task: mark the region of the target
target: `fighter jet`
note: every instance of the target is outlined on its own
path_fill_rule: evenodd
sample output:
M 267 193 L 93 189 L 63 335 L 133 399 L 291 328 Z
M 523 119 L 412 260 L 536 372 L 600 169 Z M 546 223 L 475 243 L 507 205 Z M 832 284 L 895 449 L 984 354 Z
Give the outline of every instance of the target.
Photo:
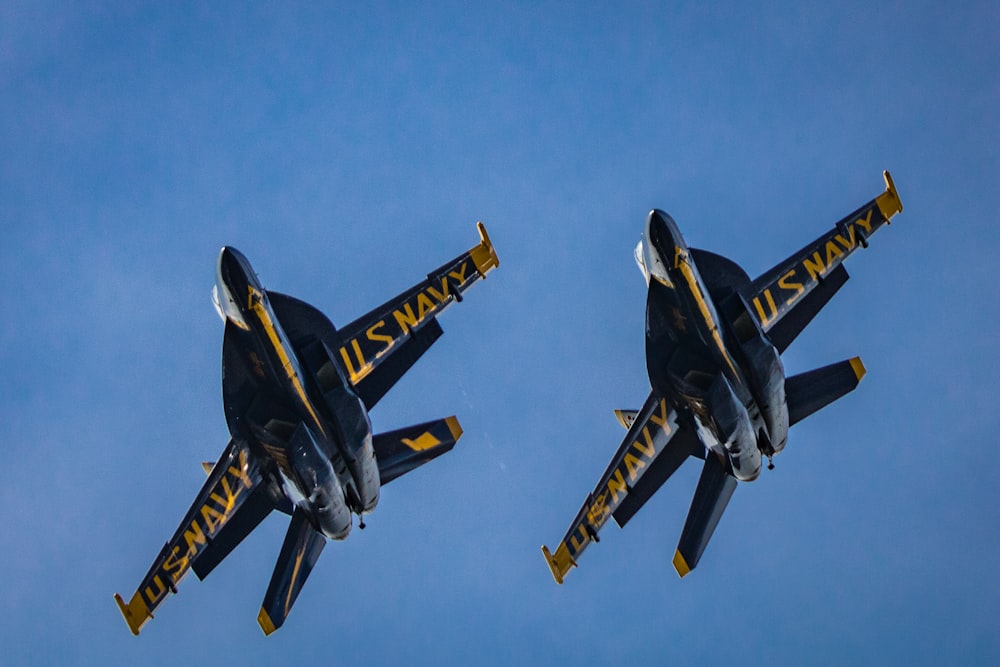
M 257 620 L 266 635 L 281 627 L 328 539 L 343 540 L 350 534 L 355 514 L 364 529 L 363 516 L 375 510 L 382 486 L 451 449 L 463 432 L 454 416 L 373 436 L 368 412 L 443 333 L 436 317 L 500 263 L 484 226 L 479 222 L 480 244 L 428 274 L 426 279 L 339 330 L 317 308 L 289 296 L 265 289 L 244 255 L 234 248 L 224 247 L 219 256 L 214 302 L 225 324 L 222 358 L 223 403 L 231 439 L 216 464 L 204 464 L 208 477 L 173 537 L 165 544 L 128 604 L 116 593 L 115 599 L 132 633 L 136 635 L 190 569 L 202 580 L 274 509 L 292 517 Z
M 886 191 L 834 224 L 833 228 L 753 281 L 733 260 L 687 246 L 673 218 L 658 209 L 650 213 L 634 256 L 648 284 L 645 338 L 646 361 L 651 393 L 640 410 L 615 410 L 628 434 L 553 554 L 545 545 L 541 549 L 554 578 L 560 584 L 611 516 L 622 528 L 690 456 L 705 461 L 672 563 L 682 578 L 696 567 L 738 483 L 754 481 L 760 476 L 763 459 L 770 460 L 785 448 L 789 427 L 853 390 L 866 371 L 858 357 L 786 378 L 780 355 L 849 278 L 842 262 L 859 247 L 868 248 L 869 238 L 903 208 L 889 173 L 884 171 Z

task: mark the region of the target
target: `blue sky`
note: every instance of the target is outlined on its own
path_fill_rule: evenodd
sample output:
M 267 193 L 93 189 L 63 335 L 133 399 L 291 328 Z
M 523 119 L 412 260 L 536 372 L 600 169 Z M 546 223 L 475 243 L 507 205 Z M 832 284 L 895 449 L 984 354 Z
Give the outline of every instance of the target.
M 546 663 L 995 664 L 1000 658 L 997 493 L 991 467 L 998 429 L 996 332 L 1000 321 L 996 288 L 1000 75 L 994 2 L 945 10 L 932 3 L 771 3 L 766 11 L 746 5 L 518 3 L 353 6 L 106 3 L 100 6 L 14 1 L 0 5 L 0 275 L 5 291 L 0 330 L 0 409 L 5 467 L 0 515 L 1 651 L 9 663 L 152 664 L 230 662 L 476 664 Z M 254 621 L 288 521 L 274 515 L 204 582 L 188 577 L 137 639 L 128 634 L 111 594 L 130 595 L 204 481 L 200 462 L 216 458 L 228 439 L 219 392 L 222 327 L 209 301 L 218 248 L 234 244 L 250 258 L 267 287 L 303 297 L 343 325 L 476 243 L 475 221 L 486 222 L 502 265 L 440 319 L 446 334 L 371 415 L 376 432 L 457 413 L 466 434 L 453 452 L 387 488 L 367 530 L 327 547 L 284 628 L 265 639 Z M 852 279 L 784 357 L 790 374 L 860 354 L 869 372 L 856 392 L 795 428 L 775 470 L 738 489 L 698 569 L 681 582 L 669 565 L 697 477 L 697 465 L 684 466 L 624 531 L 611 526 L 560 588 L 553 583 L 538 548 L 558 541 L 623 436 L 611 410 L 639 406 L 648 392 L 643 355 L 644 283 L 630 255 L 649 208 L 670 211 L 691 245 L 726 254 L 757 275 L 881 191 L 883 168 L 892 171 L 906 210 L 846 264 Z

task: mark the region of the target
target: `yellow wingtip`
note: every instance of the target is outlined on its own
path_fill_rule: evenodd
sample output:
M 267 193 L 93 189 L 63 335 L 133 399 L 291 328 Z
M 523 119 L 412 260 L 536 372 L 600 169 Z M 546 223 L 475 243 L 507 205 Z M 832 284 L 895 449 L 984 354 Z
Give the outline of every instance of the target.
M 480 244 L 470 250 L 470 254 L 478 272 L 485 278 L 487 273 L 494 268 L 499 267 L 499 260 L 494 247 L 487 232 L 485 225 L 481 222 L 477 222 L 477 227 L 481 240 Z
M 268 614 L 264 608 L 262 607 L 258 615 L 258 622 L 265 635 L 268 636 L 273 633 L 276 629 Z
M 688 574 L 691 570 L 681 552 L 677 550 L 673 559 L 673 564 L 680 578 L 682 578 Z
M 213 469 L 215 464 L 204 460 L 201 464 L 206 475 L 210 475 Z
M 152 616 L 149 612 L 146 604 L 138 595 L 134 596 L 131 602 L 127 606 L 120 594 L 115 593 L 114 598 L 118 607 L 131 631 L 133 635 L 138 636 L 141 628 Z
M 542 545 L 541 549 L 551 573 L 554 579 L 558 585 L 562 585 L 564 581 L 564 577 L 557 564 L 555 558 L 546 545 Z
M 889 171 L 885 170 L 883 174 L 886 187 L 886 191 L 881 195 L 876 198 L 876 202 L 883 216 L 887 222 L 896 214 L 902 212 L 903 207 L 897 191 Z
M 851 367 L 855 374 L 859 382 L 866 373 L 866 369 L 862 362 L 860 357 L 855 357 L 850 360 Z

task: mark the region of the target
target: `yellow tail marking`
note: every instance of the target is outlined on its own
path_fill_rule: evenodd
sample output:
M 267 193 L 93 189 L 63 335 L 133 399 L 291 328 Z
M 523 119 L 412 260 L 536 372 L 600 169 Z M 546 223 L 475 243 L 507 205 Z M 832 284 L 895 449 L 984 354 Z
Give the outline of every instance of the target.
M 683 556 L 679 550 L 677 550 L 673 559 L 673 564 L 679 576 L 682 578 L 688 574 L 691 570 Z
M 454 415 L 445 420 L 454 441 L 457 442 L 463 434 L 463 430 L 457 419 Z
M 262 607 L 259 613 L 257 620 L 265 635 L 267 636 L 273 633 L 276 629 L 265 609 Z
M 860 358 L 861 357 L 855 357 L 850 360 L 850 365 L 856 376 L 856 379 L 860 381 L 865 374 L 866 374 L 866 370 Z
M 402 438 L 403 443 L 414 451 L 423 451 L 434 447 L 440 444 L 440 441 L 429 432 L 426 432 L 415 439 Z

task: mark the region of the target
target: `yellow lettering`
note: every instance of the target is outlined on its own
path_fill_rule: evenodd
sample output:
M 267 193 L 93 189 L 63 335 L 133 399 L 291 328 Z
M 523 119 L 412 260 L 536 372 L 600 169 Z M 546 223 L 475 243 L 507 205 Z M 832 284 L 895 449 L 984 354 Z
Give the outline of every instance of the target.
M 638 471 L 647 466 L 647 464 L 643 461 L 630 453 L 626 453 L 624 460 L 628 473 L 630 481 L 634 482 L 638 476 Z
M 447 277 L 441 277 L 441 291 L 439 292 L 432 286 L 428 286 L 428 291 L 439 303 L 443 304 L 449 296 L 449 287 Z
M 872 230 L 871 224 L 871 220 L 872 214 L 874 209 L 869 209 L 865 218 L 858 218 L 855 223 L 861 224 L 866 230 L 870 234 Z
M 754 305 L 758 315 L 758 317 L 761 322 L 765 322 L 767 319 L 762 306 L 760 302 L 759 297 L 755 297 L 753 300 Z
M 366 362 L 357 339 L 356 338 L 351 340 L 351 345 L 359 365 L 359 374 L 362 375 L 366 374 L 366 368 L 369 366 Z
M 210 493 L 210 498 L 217 503 L 218 506 L 223 509 L 223 516 L 225 517 L 229 515 L 235 506 L 235 501 L 241 490 L 238 486 L 235 494 L 228 484 L 228 479 L 224 477 L 221 481 L 222 488 L 225 494 L 225 499 L 214 492 Z
M 641 444 L 637 437 L 632 446 L 639 452 L 646 457 L 651 459 L 654 456 L 655 452 L 653 441 L 649 433 L 648 427 L 644 427 L 642 431 L 642 435 L 645 439 L 645 444 Z
M 843 253 L 835 243 L 832 240 L 827 242 L 826 247 L 826 262 L 828 267 L 831 266 L 837 257 L 842 257 Z
M 422 321 L 427 313 L 433 311 L 434 305 L 430 299 L 425 293 L 421 292 L 417 298 L 418 316 L 418 320 Z
M 826 270 L 826 269 L 818 251 L 814 253 L 812 258 L 805 258 L 803 265 L 812 280 L 818 280 Z
M 668 412 L 666 399 L 661 399 L 658 406 L 660 414 L 658 416 L 655 412 L 650 415 L 650 421 L 651 421 L 662 428 L 668 433 L 671 431 L 667 423 Z
M 210 534 L 215 534 L 217 528 L 225 522 L 226 517 L 215 509 L 206 504 L 201 507 L 200 512 L 207 528 Z
M 464 284 L 466 280 L 465 274 L 467 270 L 468 266 L 467 262 L 463 262 L 459 267 L 458 271 L 451 271 L 448 275 L 456 279 L 457 283 L 460 285 Z
M 793 269 L 778 279 L 778 287 L 785 290 L 794 290 L 795 294 L 786 300 L 786 305 L 791 305 L 804 291 L 804 287 L 801 283 L 789 280 L 795 275 L 795 269 Z
M 375 333 L 376 330 L 385 326 L 385 320 L 380 320 L 366 331 L 367 338 L 374 342 L 381 342 L 386 346 L 376 354 L 376 358 L 381 358 L 394 344 L 394 338 L 388 335 Z
M 247 489 L 251 488 L 252 482 L 246 471 L 247 467 L 246 453 L 242 448 L 239 452 L 239 466 L 229 466 L 228 471 L 231 474 L 239 478 Z
M 416 325 L 418 321 L 417 317 L 414 316 L 411 304 L 407 303 L 402 307 L 406 310 L 397 310 L 392 313 L 397 323 L 400 327 L 404 335 L 408 333 L 410 327 L 412 327 Z
M 846 239 L 840 234 L 836 234 L 835 239 L 844 246 L 845 251 L 850 251 L 856 246 L 856 230 L 854 225 L 847 226 L 848 236 Z
M 185 573 L 189 562 L 188 555 L 190 550 L 182 556 L 179 555 L 180 547 L 176 545 L 172 552 L 163 563 L 163 570 L 169 573 L 174 583 L 178 583 Z
M 618 503 L 618 497 L 619 491 L 623 495 L 627 495 L 627 486 L 624 480 L 621 469 L 617 469 L 609 480 L 607 486 L 612 495 L 612 503 Z
M 207 539 L 201 527 L 196 520 L 192 520 L 188 529 L 184 532 L 183 537 L 187 546 L 187 554 L 192 554 L 197 551 L 196 544 L 203 545 L 207 543 Z
M 152 607 L 163 595 L 166 589 L 160 576 L 156 575 L 154 578 L 153 582 L 157 585 L 158 589 L 154 594 L 152 586 L 146 586 L 145 593 L 147 598 L 148 606 Z
M 354 368 L 351 360 L 345 347 L 341 347 L 339 351 L 340 351 L 341 356 L 352 382 L 356 382 L 359 378 L 358 373 Z
M 777 311 L 773 296 L 772 296 L 769 288 L 763 292 L 769 308 L 769 314 L 765 314 L 764 310 L 759 297 L 755 297 L 753 302 L 759 316 L 760 321 L 763 326 L 765 326 L 771 322 L 777 315 Z

